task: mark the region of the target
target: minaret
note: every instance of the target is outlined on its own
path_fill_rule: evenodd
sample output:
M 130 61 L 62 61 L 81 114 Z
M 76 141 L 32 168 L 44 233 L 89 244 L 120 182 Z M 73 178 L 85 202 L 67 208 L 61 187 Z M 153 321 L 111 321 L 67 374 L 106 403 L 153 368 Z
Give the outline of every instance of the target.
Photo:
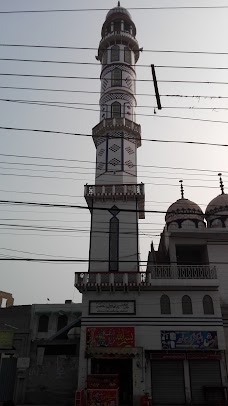
M 126 272 L 139 271 L 138 218 L 144 218 L 144 187 L 143 183 L 137 184 L 137 148 L 141 146 L 141 126 L 135 122 L 136 97 L 135 99 L 136 80 L 135 65 L 139 58 L 140 51 L 136 36 L 136 28 L 129 12 L 118 3 L 118 6 L 110 10 L 103 25 L 101 34 L 102 38 L 99 45 L 97 60 L 101 61 L 100 123 L 93 128 L 93 139 L 96 149 L 96 176 L 95 185 L 85 185 L 85 197 L 91 212 L 91 222 L 89 264 L 89 272 L 114 272 L 121 271 Z

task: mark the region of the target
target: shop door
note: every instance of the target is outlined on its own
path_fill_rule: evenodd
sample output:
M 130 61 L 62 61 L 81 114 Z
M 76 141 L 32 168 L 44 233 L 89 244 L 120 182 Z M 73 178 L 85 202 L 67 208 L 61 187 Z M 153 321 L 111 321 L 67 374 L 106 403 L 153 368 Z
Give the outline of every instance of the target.
M 207 404 L 205 397 L 205 387 L 218 387 L 222 385 L 221 378 L 220 361 L 200 360 L 189 360 L 190 376 L 191 383 L 192 403 L 195 405 L 200 405 Z M 213 401 L 215 406 L 217 401 L 218 402 L 223 400 L 223 396 L 221 391 L 214 389 L 213 394 L 215 398 Z
M 184 376 L 183 361 L 167 360 L 162 360 L 158 361 L 151 361 L 152 371 L 152 405 L 185 405 L 185 393 Z
M 114 359 L 116 360 L 108 359 L 92 359 L 91 370 L 91 374 L 118 374 L 119 378 L 119 403 L 121 406 L 126 405 L 131 405 L 133 400 L 133 387 L 132 364 L 132 359 Z
M 2 358 L 1 362 L 0 379 L 0 402 L 3 402 L 9 400 L 13 400 L 14 389 L 16 372 L 17 359 L 15 358 Z

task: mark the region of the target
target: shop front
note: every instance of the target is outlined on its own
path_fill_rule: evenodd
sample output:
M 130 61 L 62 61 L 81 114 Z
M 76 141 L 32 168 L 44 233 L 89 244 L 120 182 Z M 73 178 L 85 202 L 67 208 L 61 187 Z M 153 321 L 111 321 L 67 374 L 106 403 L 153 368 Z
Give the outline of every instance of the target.
M 221 372 L 223 353 L 218 350 L 217 335 L 216 331 L 161 331 L 161 337 L 162 351 L 150 351 L 146 357 L 150 359 L 151 371 L 151 393 L 153 405 L 184 405 L 188 404 L 197 405 L 223 405 L 226 399 L 226 389 L 223 385 Z
M 87 357 L 91 362 L 91 375 L 88 376 L 87 381 L 87 389 L 88 387 L 88 382 L 91 382 L 91 379 L 96 381 L 99 380 L 105 387 L 101 388 L 101 383 L 95 385 L 97 389 L 96 396 L 98 396 L 101 404 L 106 403 L 106 405 L 112 404 L 129 405 L 133 404 L 133 359 L 138 356 L 139 351 L 143 351 L 135 347 L 135 333 L 133 327 L 118 327 L 88 327 L 86 331 L 86 353 Z M 110 402 L 106 399 L 102 402 L 107 388 L 109 391 L 109 398 Z M 116 402 L 114 392 L 111 394 L 110 390 L 117 390 Z M 111 377 L 108 381 L 106 377 Z M 104 385 L 105 380 L 108 382 Z

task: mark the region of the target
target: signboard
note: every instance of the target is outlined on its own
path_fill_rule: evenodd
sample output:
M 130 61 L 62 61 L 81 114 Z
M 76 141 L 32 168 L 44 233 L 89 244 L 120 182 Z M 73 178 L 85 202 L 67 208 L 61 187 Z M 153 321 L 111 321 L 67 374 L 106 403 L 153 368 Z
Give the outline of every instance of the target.
M 136 312 L 135 305 L 135 301 L 125 300 L 127 301 L 120 301 L 116 300 L 116 301 L 112 300 L 109 300 L 105 301 L 90 301 L 89 306 L 89 314 L 135 314 Z
M 174 352 L 176 353 L 171 352 L 173 353 L 151 353 L 150 355 L 150 359 L 155 360 L 185 360 L 186 358 L 186 354 L 184 353 L 180 353 Z
M 208 353 L 202 352 L 198 353 L 192 352 L 194 353 L 188 353 L 187 355 L 187 359 L 192 360 L 202 359 L 213 360 L 220 360 L 221 358 L 221 353 L 207 352 Z
M 0 349 L 12 349 L 13 345 L 13 339 L 14 333 L 12 331 L 4 330 L 0 330 Z
M 118 389 L 97 389 L 99 390 L 92 389 L 88 389 L 87 392 L 87 406 L 97 406 L 95 405 L 104 406 L 118 406 Z
M 25 369 L 29 368 L 30 362 L 30 358 L 28 357 L 19 357 L 17 360 L 17 368 L 20 369 Z
M 135 338 L 134 327 L 87 327 L 86 333 L 86 337 L 87 349 L 88 350 L 95 347 L 135 347 Z
M 168 349 L 189 350 L 203 350 L 218 349 L 217 331 L 161 331 L 161 339 L 162 349 Z
M 118 389 L 119 385 L 119 383 L 118 374 L 93 374 L 87 376 L 87 388 L 90 389 Z

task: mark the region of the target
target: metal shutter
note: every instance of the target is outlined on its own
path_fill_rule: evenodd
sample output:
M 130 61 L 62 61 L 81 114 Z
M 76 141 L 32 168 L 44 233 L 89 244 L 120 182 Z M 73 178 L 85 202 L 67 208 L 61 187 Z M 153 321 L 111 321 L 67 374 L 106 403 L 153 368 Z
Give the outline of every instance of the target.
M 169 360 L 164 360 L 160 361 L 151 361 L 152 371 L 152 403 L 156 405 L 170 404 L 178 405 L 185 404 L 185 393 L 184 376 L 183 361 Z
M 9 400 L 13 400 L 14 387 L 15 381 L 16 371 L 17 359 L 15 358 L 2 358 L 1 368 L 0 373 L 0 402 L 3 402 Z
M 221 386 L 221 378 L 220 361 L 212 360 L 214 361 L 208 360 L 189 360 L 190 373 L 191 385 L 192 401 L 194 405 L 202 404 L 206 404 L 204 393 L 204 386 Z

